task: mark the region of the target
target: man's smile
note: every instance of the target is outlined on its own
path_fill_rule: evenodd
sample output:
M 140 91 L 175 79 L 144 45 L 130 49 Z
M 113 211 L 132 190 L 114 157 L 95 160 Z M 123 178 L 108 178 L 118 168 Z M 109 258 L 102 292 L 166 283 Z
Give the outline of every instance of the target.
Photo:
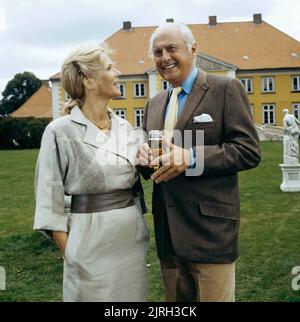
M 175 67 L 177 67 L 178 64 L 176 63 L 171 63 L 173 64 L 169 64 L 167 65 L 162 67 L 162 70 L 166 71 L 171 69 Z

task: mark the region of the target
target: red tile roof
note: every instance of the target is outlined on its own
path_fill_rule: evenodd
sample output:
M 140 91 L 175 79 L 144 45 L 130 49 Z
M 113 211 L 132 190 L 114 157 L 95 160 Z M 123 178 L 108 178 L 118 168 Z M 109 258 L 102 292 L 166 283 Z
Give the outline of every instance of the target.
M 209 55 L 231 64 L 235 65 L 240 69 L 252 69 L 283 68 L 300 67 L 300 42 L 283 33 L 267 23 L 255 24 L 252 22 L 232 22 L 228 23 L 220 23 L 216 26 L 212 27 L 207 24 L 199 24 L 189 25 L 193 33 L 198 45 L 198 51 Z M 140 74 L 144 72 L 153 65 L 153 60 L 147 56 L 148 42 L 149 38 L 156 27 L 138 27 L 128 31 L 120 30 L 107 39 L 107 41 L 111 47 L 117 50 L 117 54 L 116 61 L 123 74 Z M 298 54 L 293 58 L 292 53 Z M 141 60 L 145 64 L 140 64 Z
M 217 26 L 210 26 L 207 24 L 195 24 L 189 25 L 195 37 L 198 47 L 198 51 L 234 65 L 243 70 L 252 69 L 295 68 L 300 68 L 300 42 L 263 21 L 261 24 L 256 24 L 252 22 L 238 22 L 218 23 Z M 148 41 L 156 26 L 151 26 L 147 27 L 134 27 L 129 31 L 125 31 L 121 29 L 115 33 L 106 40 L 110 47 L 116 50 L 115 59 L 119 70 L 125 75 L 131 75 L 142 74 L 151 68 L 154 64 L 152 59 L 148 57 Z M 50 79 L 59 79 L 60 74 L 58 73 Z
M 51 90 L 47 85 L 42 85 L 40 89 L 36 92 L 18 109 L 9 115 L 16 117 L 29 117 L 44 118 L 48 118 L 52 119 L 53 116 L 52 111 L 52 99 Z

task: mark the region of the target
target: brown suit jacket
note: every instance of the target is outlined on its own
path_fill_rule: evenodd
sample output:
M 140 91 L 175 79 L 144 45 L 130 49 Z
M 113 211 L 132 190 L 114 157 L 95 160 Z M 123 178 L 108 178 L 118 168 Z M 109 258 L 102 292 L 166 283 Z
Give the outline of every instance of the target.
M 166 183 L 154 184 L 152 204 L 152 210 L 154 217 L 157 250 L 160 258 L 164 258 L 175 254 L 184 260 L 205 263 L 230 263 L 238 257 L 238 234 L 240 215 L 239 193 L 237 172 L 257 166 L 260 160 L 260 151 L 258 138 L 251 113 L 249 101 L 243 87 L 237 79 L 224 76 L 209 75 L 199 70 L 196 80 L 184 106 L 175 128 L 181 131 L 192 130 L 193 136 L 193 146 L 195 142 L 195 130 L 204 130 L 204 171 L 202 175 L 194 177 L 188 176 L 184 173 Z M 168 98 L 167 89 L 149 100 L 145 108 L 144 117 L 144 128 L 147 132 L 152 129 L 163 129 L 165 110 Z M 214 121 L 210 123 L 193 123 L 193 117 L 207 112 Z M 197 162 L 200 162 L 199 153 L 203 152 L 203 148 L 194 146 L 197 156 Z M 140 170 L 145 178 L 150 178 L 149 169 L 145 168 Z

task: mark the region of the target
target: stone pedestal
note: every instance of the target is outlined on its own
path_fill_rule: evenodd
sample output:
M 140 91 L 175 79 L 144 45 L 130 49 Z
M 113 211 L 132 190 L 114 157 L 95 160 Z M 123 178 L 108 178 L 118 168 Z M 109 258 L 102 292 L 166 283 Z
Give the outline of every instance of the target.
M 296 164 L 279 164 L 283 174 L 283 180 L 280 186 L 280 189 L 284 192 L 299 192 L 300 190 L 300 164 L 298 163 Z

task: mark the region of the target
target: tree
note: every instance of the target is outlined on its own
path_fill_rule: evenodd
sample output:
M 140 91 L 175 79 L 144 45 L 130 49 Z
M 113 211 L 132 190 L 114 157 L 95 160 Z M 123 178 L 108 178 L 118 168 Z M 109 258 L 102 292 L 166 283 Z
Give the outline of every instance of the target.
M 35 118 L 31 117 L 23 118 L 7 117 L 0 120 L 0 149 L 14 149 L 35 148 L 39 148 L 42 136 L 44 131 L 50 120 L 48 119 Z
M 5 89 L 2 93 L 3 98 L 0 103 L 0 114 L 9 114 L 16 110 L 41 87 L 42 83 L 41 80 L 36 77 L 33 73 L 24 71 L 26 72 L 16 74 L 13 79 L 9 81 L 5 88 Z

